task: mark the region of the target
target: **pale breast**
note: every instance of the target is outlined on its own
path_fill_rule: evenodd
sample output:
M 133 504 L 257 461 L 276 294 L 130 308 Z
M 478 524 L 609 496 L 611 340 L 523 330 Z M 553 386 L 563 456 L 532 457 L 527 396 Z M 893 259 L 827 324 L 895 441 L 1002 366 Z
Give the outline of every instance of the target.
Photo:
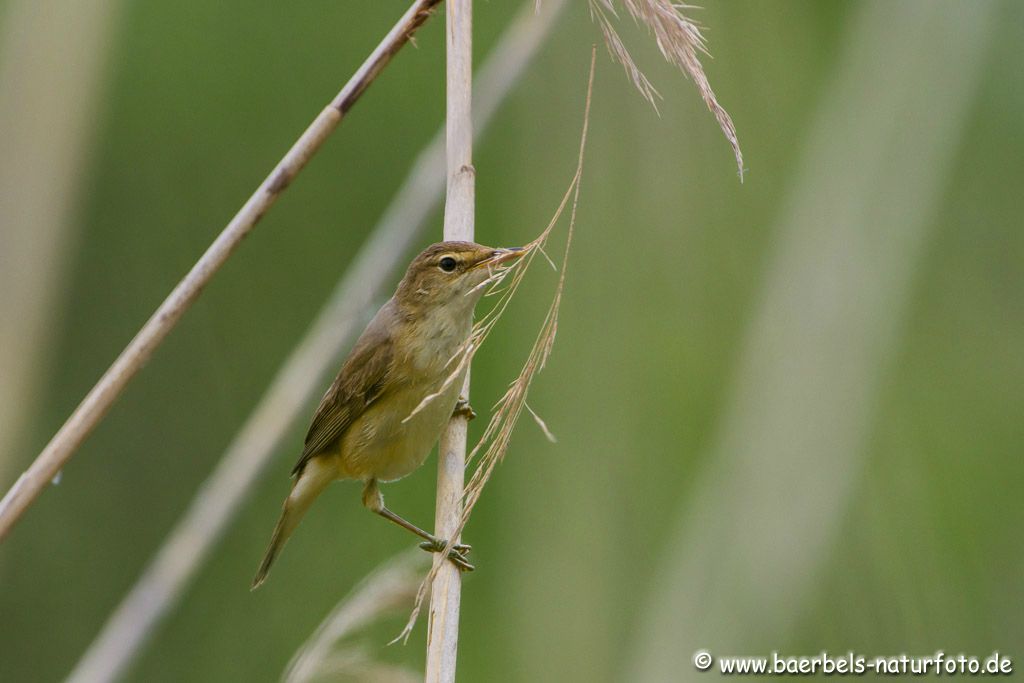
M 417 374 L 421 376 L 444 377 L 451 373 L 457 365 L 456 356 L 469 336 L 472 325 L 471 314 L 457 316 L 441 315 L 426 316 L 414 323 L 408 337 L 406 353 Z

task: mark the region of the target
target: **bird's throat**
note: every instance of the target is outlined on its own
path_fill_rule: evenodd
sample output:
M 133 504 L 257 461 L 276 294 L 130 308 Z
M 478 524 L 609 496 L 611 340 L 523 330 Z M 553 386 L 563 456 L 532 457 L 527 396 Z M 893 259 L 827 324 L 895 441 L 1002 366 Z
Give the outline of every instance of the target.
M 454 371 L 459 361 L 455 357 L 463 349 L 472 329 L 472 307 L 465 312 L 459 311 L 455 316 L 448 310 L 433 311 L 409 323 L 409 328 L 405 336 L 408 346 L 406 350 L 416 372 L 426 378 L 442 380 Z

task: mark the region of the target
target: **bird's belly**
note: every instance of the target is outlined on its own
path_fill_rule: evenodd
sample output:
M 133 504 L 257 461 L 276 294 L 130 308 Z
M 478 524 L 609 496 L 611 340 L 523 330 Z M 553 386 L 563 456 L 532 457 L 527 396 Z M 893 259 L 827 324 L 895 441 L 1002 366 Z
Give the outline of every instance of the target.
M 404 423 L 429 392 L 421 386 L 405 388 L 372 406 L 351 425 L 341 443 L 339 467 L 341 476 L 354 479 L 392 481 L 406 476 L 422 465 L 451 415 L 457 401 L 462 381 L 459 377 L 444 392 L 433 399 Z

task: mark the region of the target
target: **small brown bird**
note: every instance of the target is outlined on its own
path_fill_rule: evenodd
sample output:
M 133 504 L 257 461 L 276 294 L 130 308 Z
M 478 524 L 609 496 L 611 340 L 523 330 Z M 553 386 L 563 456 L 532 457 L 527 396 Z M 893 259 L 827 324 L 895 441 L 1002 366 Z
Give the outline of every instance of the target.
M 354 479 L 364 482 L 363 505 L 426 540 L 420 546 L 438 553 L 448 541 L 437 538 L 386 508 L 378 484 L 399 479 L 416 470 L 425 460 L 457 405 L 466 370 L 445 385 L 458 366 L 457 356 L 471 334 L 474 308 L 486 288 L 481 285 L 503 264 L 523 254 L 523 249 L 497 249 L 470 242 L 450 241 L 431 245 L 413 260 L 392 298 L 385 303 L 365 329 L 319 404 L 306 438 L 303 452 L 292 472 L 294 480 L 266 554 L 252 583 L 253 590 L 264 581 L 275 558 L 317 496 L 335 479 Z M 458 544 L 448 557 L 462 570 L 474 569 L 464 558 L 470 547 Z M 426 396 L 437 393 L 424 407 L 420 405 Z

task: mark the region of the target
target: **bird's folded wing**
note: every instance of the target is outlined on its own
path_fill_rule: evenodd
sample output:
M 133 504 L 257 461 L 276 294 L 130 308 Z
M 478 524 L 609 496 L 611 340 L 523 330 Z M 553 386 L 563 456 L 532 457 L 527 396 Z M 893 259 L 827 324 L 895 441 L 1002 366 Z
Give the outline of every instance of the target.
M 291 474 L 300 473 L 308 461 L 334 444 L 367 407 L 384 393 L 394 354 L 389 312 L 385 306 L 374 318 L 360 337 L 335 380 L 322 398 L 306 437 L 303 452 Z

